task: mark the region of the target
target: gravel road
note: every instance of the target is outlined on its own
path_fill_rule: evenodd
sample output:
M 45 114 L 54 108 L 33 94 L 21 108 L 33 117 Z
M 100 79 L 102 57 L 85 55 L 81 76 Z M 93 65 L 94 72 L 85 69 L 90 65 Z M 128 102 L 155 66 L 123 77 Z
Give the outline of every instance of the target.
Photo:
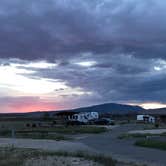
M 40 149 L 52 151 L 67 151 L 71 152 L 78 151 L 87 151 L 94 152 L 94 150 L 88 146 L 80 142 L 61 141 L 47 140 L 28 139 L 20 139 L 4 138 L 0 138 L 0 145 L 1 147 L 12 146 L 22 148 L 29 148 Z
M 120 135 L 124 133 L 128 132 L 132 130 L 139 130 L 143 127 L 142 126 L 137 124 L 133 124 L 129 125 L 125 125 L 114 128 L 112 131 L 98 135 L 95 135 L 84 138 L 80 140 L 79 141 L 89 146 L 90 147 L 95 149 L 100 152 L 104 154 L 113 156 L 113 158 L 121 159 L 127 161 L 135 161 L 139 163 L 145 163 L 151 166 L 153 165 L 158 166 L 166 166 L 166 151 L 159 150 L 155 149 L 146 148 L 134 146 L 133 143 L 136 141 L 133 139 L 123 139 L 121 140 L 116 138 Z

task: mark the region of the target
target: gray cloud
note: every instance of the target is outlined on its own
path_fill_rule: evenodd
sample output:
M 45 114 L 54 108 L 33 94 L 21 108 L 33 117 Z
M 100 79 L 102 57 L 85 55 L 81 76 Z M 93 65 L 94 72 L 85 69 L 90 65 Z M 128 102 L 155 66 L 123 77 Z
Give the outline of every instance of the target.
M 46 78 L 57 79 L 61 81 L 65 81 L 68 86 L 73 87 L 78 87 L 82 88 L 86 91 L 90 91 L 94 94 L 90 96 L 76 97 L 76 100 L 80 100 L 86 103 L 89 101 L 93 103 L 112 102 L 156 102 L 165 102 L 165 89 L 166 91 L 165 84 L 165 69 L 160 71 L 156 71 L 154 67 L 160 64 L 160 60 L 158 63 L 154 60 L 148 59 L 150 60 L 144 59 L 144 60 L 133 57 L 129 55 L 125 57 L 123 55 L 113 56 L 107 61 L 107 55 L 100 58 L 96 57 L 96 59 L 99 64 L 89 67 L 84 67 L 76 65 L 69 63 L 65 65 L 61 65 L 54 69 L 36 69 L 36 73 L 28 75 L 27 76 L 39 78 L 42 77 Z
M 13 2 L 6 0 L 1 2 L 0 13 L 0 19 L 1 23 L 0 32 L 1 41 L 0 48 L 0 56 L 3 58 L 16 57 L 22 59 L 34 60 L 35 59 L 42 59 L 53 60 L 78 56 L 79 53 L 86 52 L 92 52 L 96 54 L 101 53 L 119 52 L 122 53 L 132 53 L 140 58 L 165 58 L 165 44 L 166 34 L 165 36 L 166 23 L 165 19 L 166 11 L 164 7 L 166 4 L 161 0 L 157 1 L 153 0 L 145 1 L 134 1 L 123 0 L 119 1 L 111 0 L 107 1 L 99 0 L 92 1 L 88 0 L 84 1 L 68 0 L 67 1 L 61 0 L 52 0 L 46 1 L 42 0 L 38 1 L 22 1 L 18 0 Z

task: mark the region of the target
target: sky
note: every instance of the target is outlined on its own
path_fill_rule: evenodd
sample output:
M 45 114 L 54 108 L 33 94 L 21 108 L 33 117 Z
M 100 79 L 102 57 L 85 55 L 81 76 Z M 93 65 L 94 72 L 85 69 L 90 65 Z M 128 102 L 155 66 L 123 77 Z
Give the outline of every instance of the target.
M 136 104 L 148 108 L 153 108 L 166 107 L 166 5 L 166 1 L 162 0 L 76 0 L 11 0 L 1 0 L 0 3 L 0 102 L 0 113 L 13 112 L 21 112 L 42 111 L 66 109 L 98 104 L 111 102 L 115 103 Z

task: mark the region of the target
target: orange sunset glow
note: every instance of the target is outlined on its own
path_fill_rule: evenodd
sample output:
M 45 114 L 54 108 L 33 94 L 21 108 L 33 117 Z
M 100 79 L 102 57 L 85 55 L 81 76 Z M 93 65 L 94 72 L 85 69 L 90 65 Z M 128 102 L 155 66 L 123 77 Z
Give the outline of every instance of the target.
M 63 107 L 54 106 L 56 105 L 52 103 L 36 103 L 32 104 L 34 103 L 29 104 L 23 103 L 24 104 L 19 103 L 15 103 L 15 104 L 10 105 L 1 107 L 1 110 L 7 110 L 4 112 L 12 112 L 16 113 L 16 112 L 20 113 L 27 112 L 44 111 L 55 110 L 62 109 Z

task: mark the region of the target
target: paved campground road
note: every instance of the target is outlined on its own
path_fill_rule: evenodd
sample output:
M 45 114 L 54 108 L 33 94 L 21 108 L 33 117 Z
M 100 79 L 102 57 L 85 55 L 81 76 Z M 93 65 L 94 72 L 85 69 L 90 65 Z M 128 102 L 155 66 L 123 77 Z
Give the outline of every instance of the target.
M 133 125 L 123 125 L 112 129 L 112 131 L 98 135 L 94 135 L 84 138 L 80 140 L 81 142 L 98 151 L 105 154 L 109 155 L 109 154 L 116 158 L 121 158 L 122 160 L 135 161 L 145 162 L 152 163 L 157 166 L 163 165 L 161 166 L 166 166 L 166 151 L 159 150 L 155 149 L 146 148 L 134 146 L 133 143 L 136 141 L 129 139 L 131 140 L 121 139 L 117 139 L 118 136 L 123 133 L 133 130 L 137 130 L 141 129 L 141 126 L 132 124 Z

